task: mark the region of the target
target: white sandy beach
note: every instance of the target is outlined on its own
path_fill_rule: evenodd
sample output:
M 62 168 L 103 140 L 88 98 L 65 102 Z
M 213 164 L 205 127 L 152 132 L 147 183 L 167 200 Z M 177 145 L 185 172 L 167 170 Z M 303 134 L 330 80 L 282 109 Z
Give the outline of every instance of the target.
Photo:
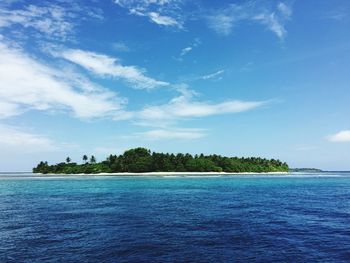
M 89 176 L 93 175 L 98 176 L 195 176 L 226 175 L 244 175 L 265 174 L 289 174 L 289 172 L 265 172 L 261 173 L 253 172 L 231 173 L 223 172 L 155 172 L 135 173 L 126 172 L 122 173 L 98 173 L 86 174 L 82 173 L 76 174 L 71 174 L 74 175 L 80 175 L 84 176 L 85 175 Z M 43 175 L 68 175 L 66 174 L 44 174 L 38 173 L 36 174 Z

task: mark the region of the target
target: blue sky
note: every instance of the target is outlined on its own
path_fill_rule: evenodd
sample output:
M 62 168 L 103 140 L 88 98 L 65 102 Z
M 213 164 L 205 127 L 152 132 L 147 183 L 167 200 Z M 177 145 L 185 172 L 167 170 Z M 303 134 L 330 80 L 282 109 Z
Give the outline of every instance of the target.
M 315 167 L 332 170 L 350 170 L 350 74 L 350 2 L 345 0 L 237 1 L 206 1 L 172 0 L 36 1 L 6 0 L 0 2 L 0 170 L 5 171 L 28 171 L 42 159 L 55 164 L 68 156 L 79 163 L 83 154 L 94 154 L 100 161 L 112 152 L 118 154 L 131 147 L 143 146 L 155 151 L 167 152 L 214 153 L 231 156 L 258 156 L 286 160 L 291 167 Z

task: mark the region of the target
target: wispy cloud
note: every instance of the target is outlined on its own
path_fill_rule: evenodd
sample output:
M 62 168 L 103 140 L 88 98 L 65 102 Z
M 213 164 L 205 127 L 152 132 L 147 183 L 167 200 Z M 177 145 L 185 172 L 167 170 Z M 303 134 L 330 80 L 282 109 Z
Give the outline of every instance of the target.
M 162 15 L 156 12 L 150 12 L 146 14 L 150 19 L 150 20 L 159 25 L 168 26 L 173 26 L 181 28 L 182 26 L 180 23 L 173 18 L 171 17 Z
M 190 46 L 188 47 L 186 47 L 181 50 L 180 56 L 183 56 L 190 52 L 192 51 L 190 50 L 194 49 Z
M 286 4 L 281 2 L 274 6 L 267 5 L 264 1 L 260 2 L 251 2 L 253 1 L 242 4 L 230 4 L 225 8 L 212 12 L 210 15 L 206 16 L 209 27 L 219 34 L 226 36 L 230 34 L 235 26 L 238 26 L 245 21 L 249 22 L 254 21 L 263 25 L 268 29 L 277 35 L 278 38 L 283 39 L 286 35 L 285 23 L 290 20 L 292 13 L 292 8 Z
M 181 29 L 183 28 L 183 21 L 178 11 L 179 7 L 177 6 L 182 2 L 178 0 L 117 0 L 113 1 L 121 7 L 125 8 L 129 10 L 130 14 L 140 16 L 148 17 L 150 21 L 161 26 L 171 27 L 175 27 Z
M 42 135 L 23 131 L 15 127 L 7 125 L 0 124 L 0 147 L 3 149 L 13 148 L 17 149 L 21 149 L 21 151 L 42 152 L 46 152 L 59 150 L 59 146 L 52 140 Z
M 213 73 L 201 76 L 200 79 L 205 80 L 212 79 L 216 78 L 221 75 L 226 71 L 223 70 L 219 70 Z
M 275 33 L 280 39 L 283 39 L 285 36 L 287 32 L 284 27 L 284 26 L 280 21 L 276 15 L 277 14 L 273 12 L 271 13 L 262 13 L 253 17 L 253 19 L 260 22 L 265 25 L 268 29 Z
M 282 2 L 280 2 L 279 4 L 278 2 L 277 8 L 284 17 L 287 18 L 291 17 L 292 13 L 292 8 L 286 4 Z
M 20 26 L 24 29 L 32 29 L 31 35 L 35 36 L 38 34 L 40 38 L 53 39 L 57 41 L 64 41 L 71 37 L 72 37 L 73 30 L 77 22 L 87 17 L 97 18 L 101 19 L 101 10 L 91 10 L 86 7 L 81 7 L 75 4 L 70 4 L 66 1 L 64 5 L 52 4 L 30 5 L 26 5 L 16 9 L 10 5 L 0 6 L 0 28 L 12 28 L 14 26 L 15 31 L 19 29 L 18 26 Z M 79 20 L 75 19 L 79 16 Z
M 338 133 L 328 136 L 327 139 L 331 142 L 350 142 L 350 130 L 342 130 L 344 131 L 339 131 Z
M 19 24 L 26 28 L 32 28 L 46 35 L 57 38 L 57 37 L 64 38 L 71 32 L 73 27 L 71 23 L 67 21 L 67 15 L 62 7 L 54 5 L 51 5 L 46 7 L 42 7 L 30 5 L 23 9 L 17 10 L 12 10 L 0 9 L 0 27 L 6 27 L 10 26 L 14 24 Z
M 238 21 L 245 19 L 248 15 L 247 15 L 245 10 L 240 6 L 235 4 L 231 4 L 226 8 L 219 10 L 214 11 L 210 16 L 209 14 L 206 18 L 208 23 L 209 28 L 210 28 L 220 35 L 226 36 L 230 34 L 231 33 L 233 28 Z
M 119 42 L 115 42 L 111 44 L 112 47 L 115 51 L 120 52 L 129 52 L 131 50 L 129 46 L 127 46 L 124 42 L 120 41 Z
M 4 101 L 3 102 L 4 97 L 1 102 L 0 100 L 0 119 L 10 118 L 10 117 L 14 116 L 19 115 L 25 111 L 20 106 L 20 105 L 15 103 Z M 0 70 L 1 72 L 1 68 Z
M 179 128 L 179 123 L 194 118 L 202 118 L 210 116 L 226 114 L 232 114 L 252 110 L 268 104 L 266 101 L 251 101 L 229 100 L 222 102 L 215 102 L 201 101 L 195 98 L 199 95 L 194 91 L 188 88 L 187 85 L 176 85 L 176 90 L 181 94 L 175 97 L 165 104 L 160 105 L 148 106 L 139 111 L 133 112 L 133 119 L 137 125 L 148 127 L 154 127 L 151 130 L 143 132 L 134 133 L 132 136 L 137 138 L 155 140 L 178 139 L 198 139 L 207 136 L 207 131 L 203 129 L 187 128 Z
M 324 14 L 323 18 L 337 21 L 341 21 L 346 20 L 349 16 L 349 10 L 341 9 L 337 8 L 339 9 L 332 10 Z
M 103 77 L 107 76 L 119 78 L 124 80 L 131 84 L 133 87 L 141 89 L 151 89 L 156 87 L 167 86 L 170 84 L 163 81 L 156 80 L 152 78 L 148 77 L 143 73 L 146 71 L 135 66 L 124 66 L 119 63 L 118 59 L 105 55 L 92 52 L 75 49 L 68 49 L 62 51 L 60 55 L 67 60 L 79 65 L 95 74 Z
M 189 45 L 188 46 L 183 48 L 178 56 L 179 57 L 172 57 L 176 60 L 179 61 L 183 61 L 183 57 L 190 53 L 191 52 L 197 47 L 201 44 L 201 42 L 199 38 L 195 38 L 193 42 Z
M 284 2 L 273 2 L 265 0 L 261 1 L 246 1 L 241 3 L 229 4 L 222 8 L 214 10 L 200 11 L 201 15 L 192 12 L 191 17 L 204 17 L 207 22 L 209 27 L 217 33 L 224 36 L 230 35 L 234 28 L 245 22 L 250 23 L 254 22 L 263 25 L 280 39 L 284 39 L 287 33 L 285 26 L 286 22 L 289 21 L 292 15 L 292 9 L 290 5 Z M 131 0 L 115 0 L 114 2 L 121 7 L 128 9 L 130 14 L 138 16 L 148 17 L 150 21 L 159 25 L 169 27 L 174 27 L 182 29 L 185 21 L 184 11 L 183 7 L 187 1 L 175 0 Z M 206 13 L 204 16 L 202 13 Z
M 267 102 L 263 101 L 251 101 L 229 100 L 222 102 L 217 103 L 200 101 L 194 99 L 196 93 L 189 89 L 188 90 L 186 86 L 182 86 L 177 90 L 182 94 L 174 98 L 168 103 L 163 105 L 155 106 L 148 106 L 143 109 L 138 115 L 140 119 L 152 121 L 172 120 L 176 119 L 189 118 L 203 117 L 223 114 L 243 112 L 257 108 L 267 104 Z
M 67 111 L 72 112 L 75 117 L 84 119 L 88 118 L 109 117 L 117 118 L 123 109 L 126 100 L 121 98 L 115 93 L 104 89 L 93 83 L 76 73 L 72 73 L 58 70 L 42 63 L 34 59 L 20 49 L 11 47 L 4 43 L 0 43 L 0 118 L 6 118 L 21 114 L 28 110 L 51 111 Z

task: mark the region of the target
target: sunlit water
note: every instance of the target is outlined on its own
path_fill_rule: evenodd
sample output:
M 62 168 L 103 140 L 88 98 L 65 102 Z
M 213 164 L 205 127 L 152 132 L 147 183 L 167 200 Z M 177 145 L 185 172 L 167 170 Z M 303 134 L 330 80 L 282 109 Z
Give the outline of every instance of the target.
M 350 174 L 342 173 L 332 173 L 324 175 L 263 176 L 265 175 L 202 177 L 136 177 L 64 176 L 47 177 L 24 175 L 0 175 L 0 262 L 266 262 L 350 262 Z

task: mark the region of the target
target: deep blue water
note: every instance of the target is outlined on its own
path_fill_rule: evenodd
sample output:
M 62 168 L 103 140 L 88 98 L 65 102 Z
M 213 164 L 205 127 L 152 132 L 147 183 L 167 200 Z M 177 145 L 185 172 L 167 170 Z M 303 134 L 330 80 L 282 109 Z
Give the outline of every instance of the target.
M 330 174 L 325 176 L 263 176 L 183 177 L 156 178 L 152 177 L 55 177 L 45 178 L 25 176 L 0 175 L 0 262 L 350 262 L 350 174 Z

